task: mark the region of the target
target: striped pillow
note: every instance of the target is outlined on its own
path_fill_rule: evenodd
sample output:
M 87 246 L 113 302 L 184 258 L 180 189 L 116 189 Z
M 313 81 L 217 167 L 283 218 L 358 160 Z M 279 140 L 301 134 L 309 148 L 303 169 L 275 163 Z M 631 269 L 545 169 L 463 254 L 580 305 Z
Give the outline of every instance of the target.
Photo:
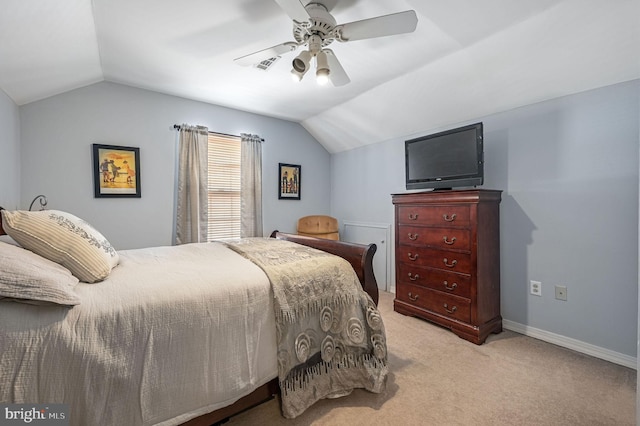
M 86 222 L 69 213 L 55 210 L 32 211 L 13 211 L 1 210 L 4 231 L 22 246 L 43 257 L 59 264 L 70 270 L 73 275 L 83 282 L 92 283 L 105 279 L 111 271 L 119 262 L 119 255 L 103 235 Z

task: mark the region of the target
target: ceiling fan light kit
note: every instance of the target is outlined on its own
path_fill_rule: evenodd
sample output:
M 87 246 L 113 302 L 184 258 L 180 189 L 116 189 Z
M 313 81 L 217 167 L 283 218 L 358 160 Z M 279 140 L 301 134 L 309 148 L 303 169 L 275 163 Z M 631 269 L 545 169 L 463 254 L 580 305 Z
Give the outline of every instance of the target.
M 324 51 L 320 51 L 316 56 L 316 74 L 317 84 L 324 85 L 328 83 L 330 76 L 330 68 L 328 62 L 327 53 Z
M 293 21 L 293 35 L 295 42 L 287 42 L 234 59 L 237 64 L 244 66 L 256 65 L 273 59 L 297 49 L 302 46 L 309 46 L 292 61 L 291 75 L 295 81 L 301 81 L 310 66 L 311 59 L 315 57 L 316 67 L 316 79 L 319 84 L 325 84 L 330 81 L 335 86 L 343 86 L 351 81 L 332 50 L 325 48 L 334 41 L 344 42 L 413 32 L 417 25 L 417 16 L 415 11 L 411 10 L 338 25 L 335 19 L 329 12 L 326 6 L 320 2 L 312 2 L 305 5 L 299 0 L 275 0 L 278 4 Z
M 294 70 L 303 73 L 307 71 L 310 63 L 311 57 L 311 53 L 308 51 L 303 51 L 293 60 L 292 65 Z

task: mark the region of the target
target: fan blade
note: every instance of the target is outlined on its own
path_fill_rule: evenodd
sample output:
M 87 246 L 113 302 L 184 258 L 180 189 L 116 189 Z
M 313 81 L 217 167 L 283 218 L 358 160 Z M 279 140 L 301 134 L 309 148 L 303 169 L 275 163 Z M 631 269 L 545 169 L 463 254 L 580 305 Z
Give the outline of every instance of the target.
M 349 83 L 350 79 L 346 73 L 344 69 L 337 58 L 334 54 L 332 50 L 328 49 L 323 49 L 327 54 L 327 60 L 330 68 L 329 79 L 333 85 L 337 87 L 345 85 Z
M 278 4 L 285 12 L 291 19 L 299 23 L 305 22 L 309 20 L 310 16 L 302 3 L 298 0 L 275 0 Z
M 353 22 L 337 26 L 336 31 L 338 35 L 338 40 L 344 42 L 392 35 L 412 32 L 416 29 L 417 23 L 417 16 L 414 10 L 410 10 L 401 12 Z
M 293 42 L 287 42 L 275 46 L 252 53 L 235 59 L 234 58 L 234 62 L 242 66 L 251 66 L 259 63 L 265 60 L 279 56 L 283 54 L 288 53 L 297 49 L 298 45 Z

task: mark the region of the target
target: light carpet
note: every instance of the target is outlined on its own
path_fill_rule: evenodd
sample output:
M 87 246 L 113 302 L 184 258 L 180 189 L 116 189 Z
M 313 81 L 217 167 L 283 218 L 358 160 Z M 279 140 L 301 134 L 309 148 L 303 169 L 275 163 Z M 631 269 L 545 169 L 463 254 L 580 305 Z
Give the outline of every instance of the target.
M 479 346 L 466 341 L 447 330 L 423 320 L 402 315 L 393 311 L 393 294 L 381 291 L 379 307 L 387 332 L 390 372 L 386 389 L 382 394 L 373 394 L 363 390 L 356 390 L 349 396 L 331 400 L 321 400 L 296 419 L 288 420 L 281 417 L 279 401 L 275 399 L 231 418 L 227 425 L 391 425 L 635 425 L 636 371 L 625 367 L 509 331 L 490 336 L 484 344 Z

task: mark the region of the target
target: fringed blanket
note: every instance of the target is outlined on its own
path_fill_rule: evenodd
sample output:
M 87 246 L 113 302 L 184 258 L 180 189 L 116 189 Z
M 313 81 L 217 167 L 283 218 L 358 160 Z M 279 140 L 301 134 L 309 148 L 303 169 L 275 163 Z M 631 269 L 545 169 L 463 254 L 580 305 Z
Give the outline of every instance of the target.
M 363 289 L 351 265 L 340 257 L 288 241 L 262 238 L 249 238 L 226 243 L 230 248 L 252 261 L 264 270 L 270 281 L 273 289 L 277 334 L 279 380 L 282 396 L 282 410 L 284 417 L 293 418 L 320 399 L 345 395 L 355 388 L 362 388 L 378 394 L 384 389 L 387 373 L 387 355 L 385 331 L 381 317 L 373 301 Z

